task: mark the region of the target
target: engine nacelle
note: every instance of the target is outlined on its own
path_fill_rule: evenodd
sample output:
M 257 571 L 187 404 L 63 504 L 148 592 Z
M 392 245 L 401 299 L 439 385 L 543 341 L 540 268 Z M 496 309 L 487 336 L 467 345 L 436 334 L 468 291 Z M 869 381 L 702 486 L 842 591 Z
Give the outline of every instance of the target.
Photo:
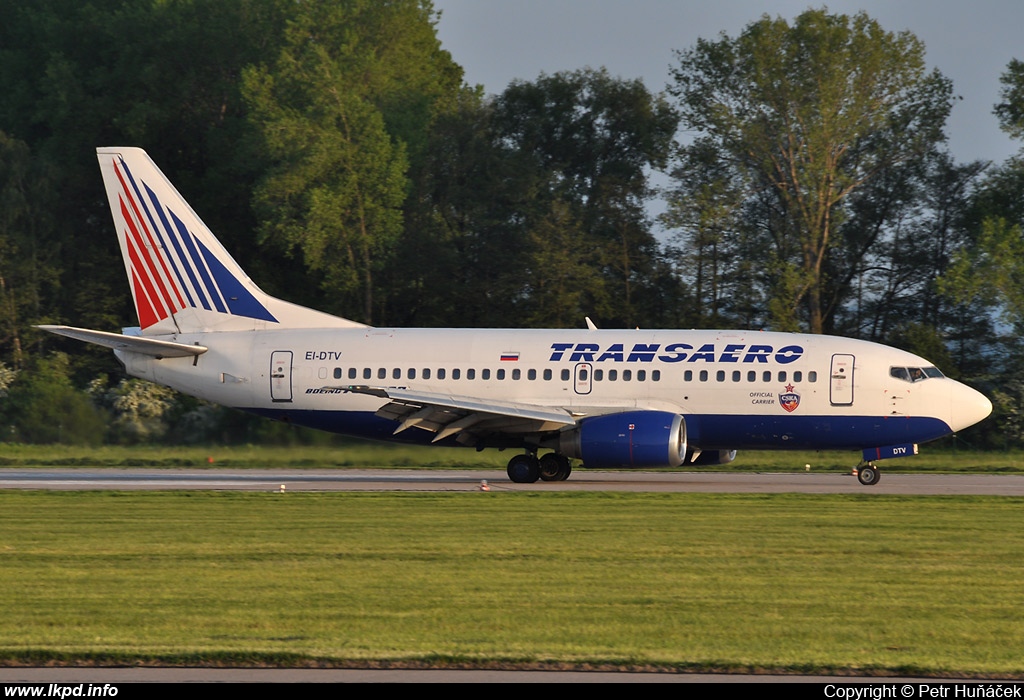
M 702 451 L 694 458 L 694 449 L 687 452 L 686 465 L 699 466 L 718 465 L 727 464 L 733 461 L 737 455 L 736 450 L 714 450 Z
M 632 467 L 636 468 L 677 467 L 683 464 L 686 453 L 686 426 L 683 416 L 667 412 L 655 411 L 634 411 L 584 418 L 577 428 L 559 434 L 557 451 L 571 458 L 582 459 L 585 467 L 599 468 Z

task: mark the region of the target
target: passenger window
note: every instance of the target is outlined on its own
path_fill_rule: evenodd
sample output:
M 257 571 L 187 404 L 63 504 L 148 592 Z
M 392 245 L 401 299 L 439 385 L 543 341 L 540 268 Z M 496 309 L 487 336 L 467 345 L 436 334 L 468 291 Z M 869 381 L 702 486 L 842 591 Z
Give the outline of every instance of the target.
M 397 380 L 402 378 L 402 374 L 401 369 L 397 368 L 394 368 L 392 373 L 392 377 Z
M 422 375 L 423 379 L 428 380 L 431 378 L 431 370 L 428 368 L 424 368 L 422 372 Z
M 481 374 L 483 380 L 490 380 L 491 376 L 491 370 L 489 369 L 483 369 Z
M 708 371 L 706 370 L 701 370 L 699 374 L 699 380 L 702 382 L 706 382 L 708 379 Z
M 475 378 L 475 369 L 468 369 L 467 372 L 467 377 L 466 375 L 467 380 L 474 380 Z
M 652 381 L 656 382 L 660 381 L 661 377 L 661 373 L 660 370 L 653 370 L 652 373 Z
M 762 377 L 763 382 L 771 382 L 772 378 L 772 374 L 771 371 L 764 371 Z
M 603 370 L 601 369 L 598 369 L 594 370 L 594 380 L 597 381 L 602 381 L 603 379 Z
M 437 379 L 440 380 L 444 380 L 446 377 L 446 369 L 444 368 L 439 368 L 437 371 Z
M 504 380 L 505 378 L 506 373 L 504 369 L 498 369 L 496 372 L 496 379 L 499 380 Z
M 553 375 L 551 369 L 545 369 L 543 373 L 543 377 L 545 381 L 548 381 L 552 380 Z
M 796 382 L 801 382 L 802 380 L 802 372 L 800 371 L 794 371 L 793 377 L 793 381 Z
M 520 380 L 521 378 L 521 370 L 519 369 L 514 369 L 512 372 L 512 379 L 515 380 Z
M 724 382 L 725 380 L 725 371 L 723 370 L 718 370 L 716 373 L 716 380 L 719 382 Z
M 748 371 L 747 376 L 747 381 L 752 383 L 756 381 L 756 371 Z
M 364 368 L 363 373 L 363 378 L 369 380 L 372 376 L 372 372 L 370 368 Z
M 810 371 L 808 374 L 808 381 L 812 383 L 816 382 L 817 380 L 817 375 L 816 371 Z
M 623 370 L 622 373 L 622 381 L 631 381 L 632 377 L 632 371 L 630 370 Z
M 563 369 L 561 372 L 561 379 L 564 381 L 569 381 L 570 377 L 570 371 L 567 369 Z
M 637 373 L 637 381 L 645 381 L 646 379 L 646 371 L 644 370 L 638 370 Z
M 334 371 L 333 375 L 335 379 L 341 379 L 342 377 L 342 369 L 340 368 L 335 368 Z
M 357 378 L 357 372 L 356 368 L 350 368 L 348 372 L 348 375 L 349 379 L 353 379 L 353 380 Z
M 407 378 L 411 380 L 415 379 L 416 377 L 416 370 L 413 368 L 409 368 L 407 372 Z
M 735 382 L 740 382 L 741 380 L 741 372 L 735 369 L 732 373 L 732 381 Z
M 685 370 L 684 373 L 684 381 L 689 382 L 693 381 L 693 374 L 692 370 Z
M 528 380 L 533 381 L 537 379 L 537 371 L 534 369 L 529 369 L 527 375 Z
M 387 373 L 385 368 L 379 368 L 377 374 L 379 379 L 386 379 Z
M 614 369 L 612 369 L 608 371 L 608 380 L 611 381 L 616 381 L 618 378 L 618 371 Z
M 452 379 L 455 380 L 459 380 L 461 376 L 461 370 L 459 369 L 453 369 L 452 372 Z

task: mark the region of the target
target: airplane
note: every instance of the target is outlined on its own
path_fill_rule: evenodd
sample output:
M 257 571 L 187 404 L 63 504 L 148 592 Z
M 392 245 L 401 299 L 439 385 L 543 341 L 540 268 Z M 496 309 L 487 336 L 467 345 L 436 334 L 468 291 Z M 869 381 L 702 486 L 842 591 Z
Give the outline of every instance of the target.
M 421 329 L 373 327 L 273 298 L 253 283 L 143 149 L 131 147 L 103 147 L 97 155 L 140 325 L 117 333 L 54 325 L 39 326 L 50 332 L 111 348 L 128 373 L 206 400 L 297 425 L 375 440 L 516 450 L 506 469 L 512 482 L 560 481 L 570 477 L 573 459 L 590 468 L 653 468 L 726 464 L 742 449 L 862 450 L 862 462 L 852 469 L 863 485 L 877 484 L 881 476 L 875 461 L 917 453 L 919 444 L 959 431 L 989 416 L 993 404 L 978 391 L 944 376 L 932 363 L 911 353 L 867 341 L 819 335 L 733 330 L 600 330 L 587 318 L 586 329 Z

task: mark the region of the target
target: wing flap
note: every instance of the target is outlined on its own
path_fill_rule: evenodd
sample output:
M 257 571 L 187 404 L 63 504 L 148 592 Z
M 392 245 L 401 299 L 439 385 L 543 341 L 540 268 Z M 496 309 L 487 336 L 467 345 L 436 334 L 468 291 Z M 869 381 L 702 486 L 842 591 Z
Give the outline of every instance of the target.
M 545 432 L 575 425 L 576 418 L 566 410 L 554 407 L 530 406 L 508 401 L 488 400 L 472 397 L 411 391 L 399 388 L 360 386 L 345 386 L 345 391 L 385 398 L 389 401 L 377 411 L 376 415 L 399 422 L 395 434 L 414 427 L 435 433 L 434 442 L 463 431 L 509 433 Z

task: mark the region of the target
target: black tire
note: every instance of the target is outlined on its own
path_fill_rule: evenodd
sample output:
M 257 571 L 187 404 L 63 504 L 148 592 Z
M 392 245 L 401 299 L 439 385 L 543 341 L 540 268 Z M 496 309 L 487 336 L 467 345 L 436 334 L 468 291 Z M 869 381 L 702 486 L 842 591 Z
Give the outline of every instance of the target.
M 537 481 L 541 472 L 538 460 L 531 455 L 525 454 L 521 454 L 512 457 L 508 464 L 507 473 L 510 480 L 516 483 L 533 483 Z
M 560 465 L 556 453 L 547 453 L 539 459 L 540 479 L 544 481 L 557 481 L 560 469 Z
M 858 479 L 861 484 L 868 486 L 877 484 L 880 479 L 880 473 L 878 469 L 872 465 L 866 465 L 859 468 L 858 473 Z
M 571 466 L 568 458 L 556 453 L 549 453 L 540 458 L 539 462 L 540 472 L 540 479 L 546 481 L 563 481 L 567 479 L 571 472 Z

